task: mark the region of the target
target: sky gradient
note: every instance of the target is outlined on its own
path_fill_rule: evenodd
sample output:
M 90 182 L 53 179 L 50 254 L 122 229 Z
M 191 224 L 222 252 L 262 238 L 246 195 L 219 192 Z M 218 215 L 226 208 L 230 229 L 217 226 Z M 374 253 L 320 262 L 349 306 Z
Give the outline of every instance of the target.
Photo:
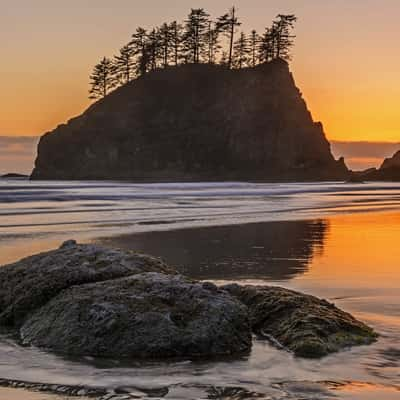
M 137 26 L 151 27 L 173 19 L 183 20 L 191 7 L 204 7 L 215 17 L 224 13 L 232 4 L 232 0 L 207 0 L 191 3 L 186 0 L 164 1 L 149 0 L 145 2 L 134 0 L 59 0 L 3 0 L 1 4 L 0 33 L 2 47 L 0 107 L 0 135 L 16 136 L 39 135 L 81 113 L 90 103 L 88 99 L 88 76 L 93 66 L 103 55 L 112 56 L 126 43 Z M 328 2 L 317 0 L 236 0 L 236 5 L 243 23 L 243 30 L 248 31 L 254 28 L 261 32 L 278 13 L 295 13 L 299 18 L 296 30 L 297 38 L 291 67 L 296 80 L 315 119 L 323 122 L 329 140 L 351 141 L 400 142 L 400 113 L 397 105 L 400 94 L 400 54 L 399 48 L 400 30 L 398 19 L 400 12 L 400 0 L 332 0 Z

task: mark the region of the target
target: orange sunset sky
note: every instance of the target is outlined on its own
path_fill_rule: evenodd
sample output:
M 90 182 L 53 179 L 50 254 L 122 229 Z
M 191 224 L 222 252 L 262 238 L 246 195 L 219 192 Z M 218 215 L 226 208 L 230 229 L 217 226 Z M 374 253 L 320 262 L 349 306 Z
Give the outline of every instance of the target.
M 183 20 L 191 7 L 205 7 L 215 18 L 224 13 L 232 4 L 232 0 L 210 0 L 191 2 L 184 0 L 157 1 L 117 0 L 0 0 L 0 31 L 2 56 L 0 66 L 1 87 L 0 96 L 0 136 L 37 136 L 80 113 L 90 104 L 88 97 L 88 76 L 94 64 L 104 55 L 112 56 L 126 43 L 137 26 L 151 27 L 173 19 Z M 256 0 L 250 1 L 236 0 L 244 30 L 249 31 L 254 28 L 261 32 L 278 13 L 295 13 L 299 18 L 296 30 L 297 37 L 291 69 L 315 119 L 323 122 L 328 138 L 337 141 L 400 142 L 400 113 L 399 109 L 400 87 L 400 0 Z

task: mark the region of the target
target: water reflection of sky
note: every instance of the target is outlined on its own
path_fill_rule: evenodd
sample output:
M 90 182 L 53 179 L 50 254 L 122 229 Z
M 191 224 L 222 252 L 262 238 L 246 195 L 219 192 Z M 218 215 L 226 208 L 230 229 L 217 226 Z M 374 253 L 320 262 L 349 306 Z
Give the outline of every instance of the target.
M 79 240 L 88 240 L 101 236 L 111 236 L 124 233 L 165 231 L 186 228 L 229 225 L 256 222 L 291 220 L 320 219 L 333 214 L 394 210 L 400 208 L 400 184 L 386 183 L 353 184 L 337 183 L 308 183 L 274 184 L 234 183 L 139 184 L 100 182 L 39 182 L 0 180 L 0 264 L 12 261 L 36 251 L 48 249 L 57 245 L 60 241 L 73 237 Z

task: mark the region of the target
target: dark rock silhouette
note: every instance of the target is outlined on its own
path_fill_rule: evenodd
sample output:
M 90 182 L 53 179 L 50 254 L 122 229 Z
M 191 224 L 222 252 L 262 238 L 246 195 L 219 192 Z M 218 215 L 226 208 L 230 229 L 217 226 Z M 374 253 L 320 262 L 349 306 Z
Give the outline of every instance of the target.
M 393 157 L 385 159 L 380 169 L 383 170 L 385 170 L 393 168 L 400 169 L 400 150 L 396 152 Z
M 400 181 L 400 150 L 395 153 L 393 157 L 385 159 L 381 167 L 380 168 L 377 172 L 378 179 L 388 181 Z
M 343 160 L 336 161 L 333 157 L 321 123 L 315 123 L 297 87 L 285 61 L 278 59 L 269 63 L 242 70 L 228 70 L 220 66 L 202 64 L 198 65 L 184 65 L 155 71 L 125 85 L 93 105 L 80 116 L 44 135 L 40 140 L 35 168 L 31 179 L 127 179 L 141 181 L 239 180 L 307 180 L 344 179 L 348 172 Z
M 400 181 L 400 149 L 390 158 L 386 158 L 379 169 L 373 168 L 365 171 L 359 172 L 352 172 L 349 179 L 356 179 L 364 181 Z
M 29 178 L 29 175 L 27 175 L 16 173 L 8 173 L 0 176 L 0 178 L 9 179 L 22 179 Z

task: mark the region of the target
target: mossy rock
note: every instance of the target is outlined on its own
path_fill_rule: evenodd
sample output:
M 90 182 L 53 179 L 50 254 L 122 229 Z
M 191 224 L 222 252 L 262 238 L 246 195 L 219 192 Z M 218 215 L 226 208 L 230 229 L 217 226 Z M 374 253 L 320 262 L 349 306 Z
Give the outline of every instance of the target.
M 241 286 L 235 284 L 222 287 L 248 306 L 253 331 L 260 336 L 271 337 L 283 347 L 300 357 L 313 358 L 319 358 L 352 346 L 367 345 L 373 343 L 378 337 L 374 330 L 348 313 L 341 310 L 327 301 L 316 297 L 277 287 L 259 286 Z

